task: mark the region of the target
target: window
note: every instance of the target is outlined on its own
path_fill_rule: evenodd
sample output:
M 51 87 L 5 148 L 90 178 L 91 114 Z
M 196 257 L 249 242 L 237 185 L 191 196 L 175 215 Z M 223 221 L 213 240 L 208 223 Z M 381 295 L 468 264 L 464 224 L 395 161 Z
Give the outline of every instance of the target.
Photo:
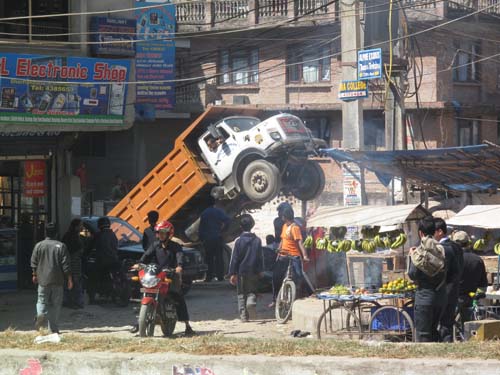
M 304 118 L 304 123 L 309 130 L 310 128 L 313 137 L 325 140 L 329 144 L 331 136 L 331 129 L 329 119 L 325 117 L 316 117 L 312 118 Z
M 364 144 L 365 150 L 377 151 L 380 148 L 385 147 L 385 120 L 384 116 L 374 115 L 366 115 L 363 123 L 364 139 Z
M 453 63 L 453 80 L 459 82 L 476 82 L 480 81 L 479 61 L 481 52 L 480 49 L 480 41 L 473 41 L 461 40 L 459 41 L 455 41 L 454 46 L 457 51 Z
M 46 17 L 32 19 L 31 23 L 26 19 L 14 20 L 0 23 L 0 38 L 29 39 L 68 40 L 67 36 L 60 36 L 48 37 L 40 34 L 61 34 L 68 33 L 68 17 Z M 39 16 L 69 12 L 68 0 L 12 0 L 10 1 L 0 1 L 0 18 L 35 16 Z
M 476 120 L 457 120 L 458 146 L 466 146 L 479 144 L 481 135 L 480 132 L 480 121 Z
M 289 48 L 287 61 L 288 67 L 288 83 L 313 83 L 330 81 L 331 69 L 330 55 L 331 51 L 329 47 L 317 48 L 307 47 L 296 45 Z
M 258 82 L 258 66 L 259 62 L 258 55 L 258 49 L 245 49 L 241 50 L 237 50 L 233 51 L 229 50 L 222 50 L 220 54 L 219 71 L 220 75 L 219 80 L 220 85 L 244 85 L 253 84 Z
M 76 157 L 106 157 L 106 135 L 103 131 L 99 133 L 81 133 L 74 147 L 73 152 Z

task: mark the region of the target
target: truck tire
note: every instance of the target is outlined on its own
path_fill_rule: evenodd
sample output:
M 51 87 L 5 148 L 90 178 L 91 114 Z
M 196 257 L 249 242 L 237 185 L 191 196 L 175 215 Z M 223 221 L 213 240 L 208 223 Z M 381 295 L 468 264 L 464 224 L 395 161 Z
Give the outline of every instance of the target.
M 311 161 L 307 161 L 301 166 L 302 170 L 301 174 L 297 177 L 297 185 L 293 186 L 291 193 L 298 199 L 304 201 L 309 201 L 316 198 L 323 192 L 325 185 L 325 176 L 323 170 L 318 163 Z
M 242 190 L 250 200 L 259 203 L 265 203 L 271 200 L 279 194 L 281 187 L 281 181 L 279 169 L 271 163 L 265 160 L 260 159 L 250 162 L 243 171 L 242 180 Z

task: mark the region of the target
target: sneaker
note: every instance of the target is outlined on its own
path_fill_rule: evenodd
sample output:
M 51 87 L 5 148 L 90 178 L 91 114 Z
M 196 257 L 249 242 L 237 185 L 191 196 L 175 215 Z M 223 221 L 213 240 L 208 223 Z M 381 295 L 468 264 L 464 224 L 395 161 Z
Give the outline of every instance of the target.
M 191 336 L 195 334 L 195 332 L 192 328 L 191 326 L 187 326 L 185 329 L 184 334 L 186 336 Z
M 130 333 L 132 333 L 133 334 L 138 332 L 139 330 L 139 326 L 138 324 L 134 324 L 132 328 L 130 329 Z
M 37 331 L 41 329 L 46 323 L 46 319 L 45 315 L 38 315 L 35 320 L 35 328 Z

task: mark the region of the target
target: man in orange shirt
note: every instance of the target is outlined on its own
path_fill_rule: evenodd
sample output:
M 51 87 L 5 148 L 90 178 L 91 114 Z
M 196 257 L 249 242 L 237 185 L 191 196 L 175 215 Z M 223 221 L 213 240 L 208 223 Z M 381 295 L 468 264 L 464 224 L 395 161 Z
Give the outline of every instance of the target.
M 278 251 L 279 254 L 273 270 L 273 301 L 275 301 L 280 289 L 286 274 L 289 262 L 289 257 L 292 257 L 292 261 L 293 277 L 297 285 L 303 279 L 302 270 L 302 260 L 308 262 L 309 258 L 302 242 L 301 228 L 294 222 L 294 211 L 290 208 L 285 208 L 282 213 L 282 217 L 285 223 L 282 230 L 281 237 L 281 242 Z

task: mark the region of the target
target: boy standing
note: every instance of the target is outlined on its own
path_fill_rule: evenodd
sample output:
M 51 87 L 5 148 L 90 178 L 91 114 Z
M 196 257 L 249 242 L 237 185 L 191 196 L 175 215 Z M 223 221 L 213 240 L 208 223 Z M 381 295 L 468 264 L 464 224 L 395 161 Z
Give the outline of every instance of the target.
M 251 318 L 255 318 L 256 314 L 256 295 L 259 278 L 263 270 L 262 248 L 261 241 L 251 230 L 255 224 L 253 217 L 248 214 L 243 214 L 240 219 L 240 225 L 243 232 L 236 242 L 233 251 L 229 269 L 230 281 L 232 285 L 237 285 L 238 301 L 238 307 L 241 321 L 246 322 Z

